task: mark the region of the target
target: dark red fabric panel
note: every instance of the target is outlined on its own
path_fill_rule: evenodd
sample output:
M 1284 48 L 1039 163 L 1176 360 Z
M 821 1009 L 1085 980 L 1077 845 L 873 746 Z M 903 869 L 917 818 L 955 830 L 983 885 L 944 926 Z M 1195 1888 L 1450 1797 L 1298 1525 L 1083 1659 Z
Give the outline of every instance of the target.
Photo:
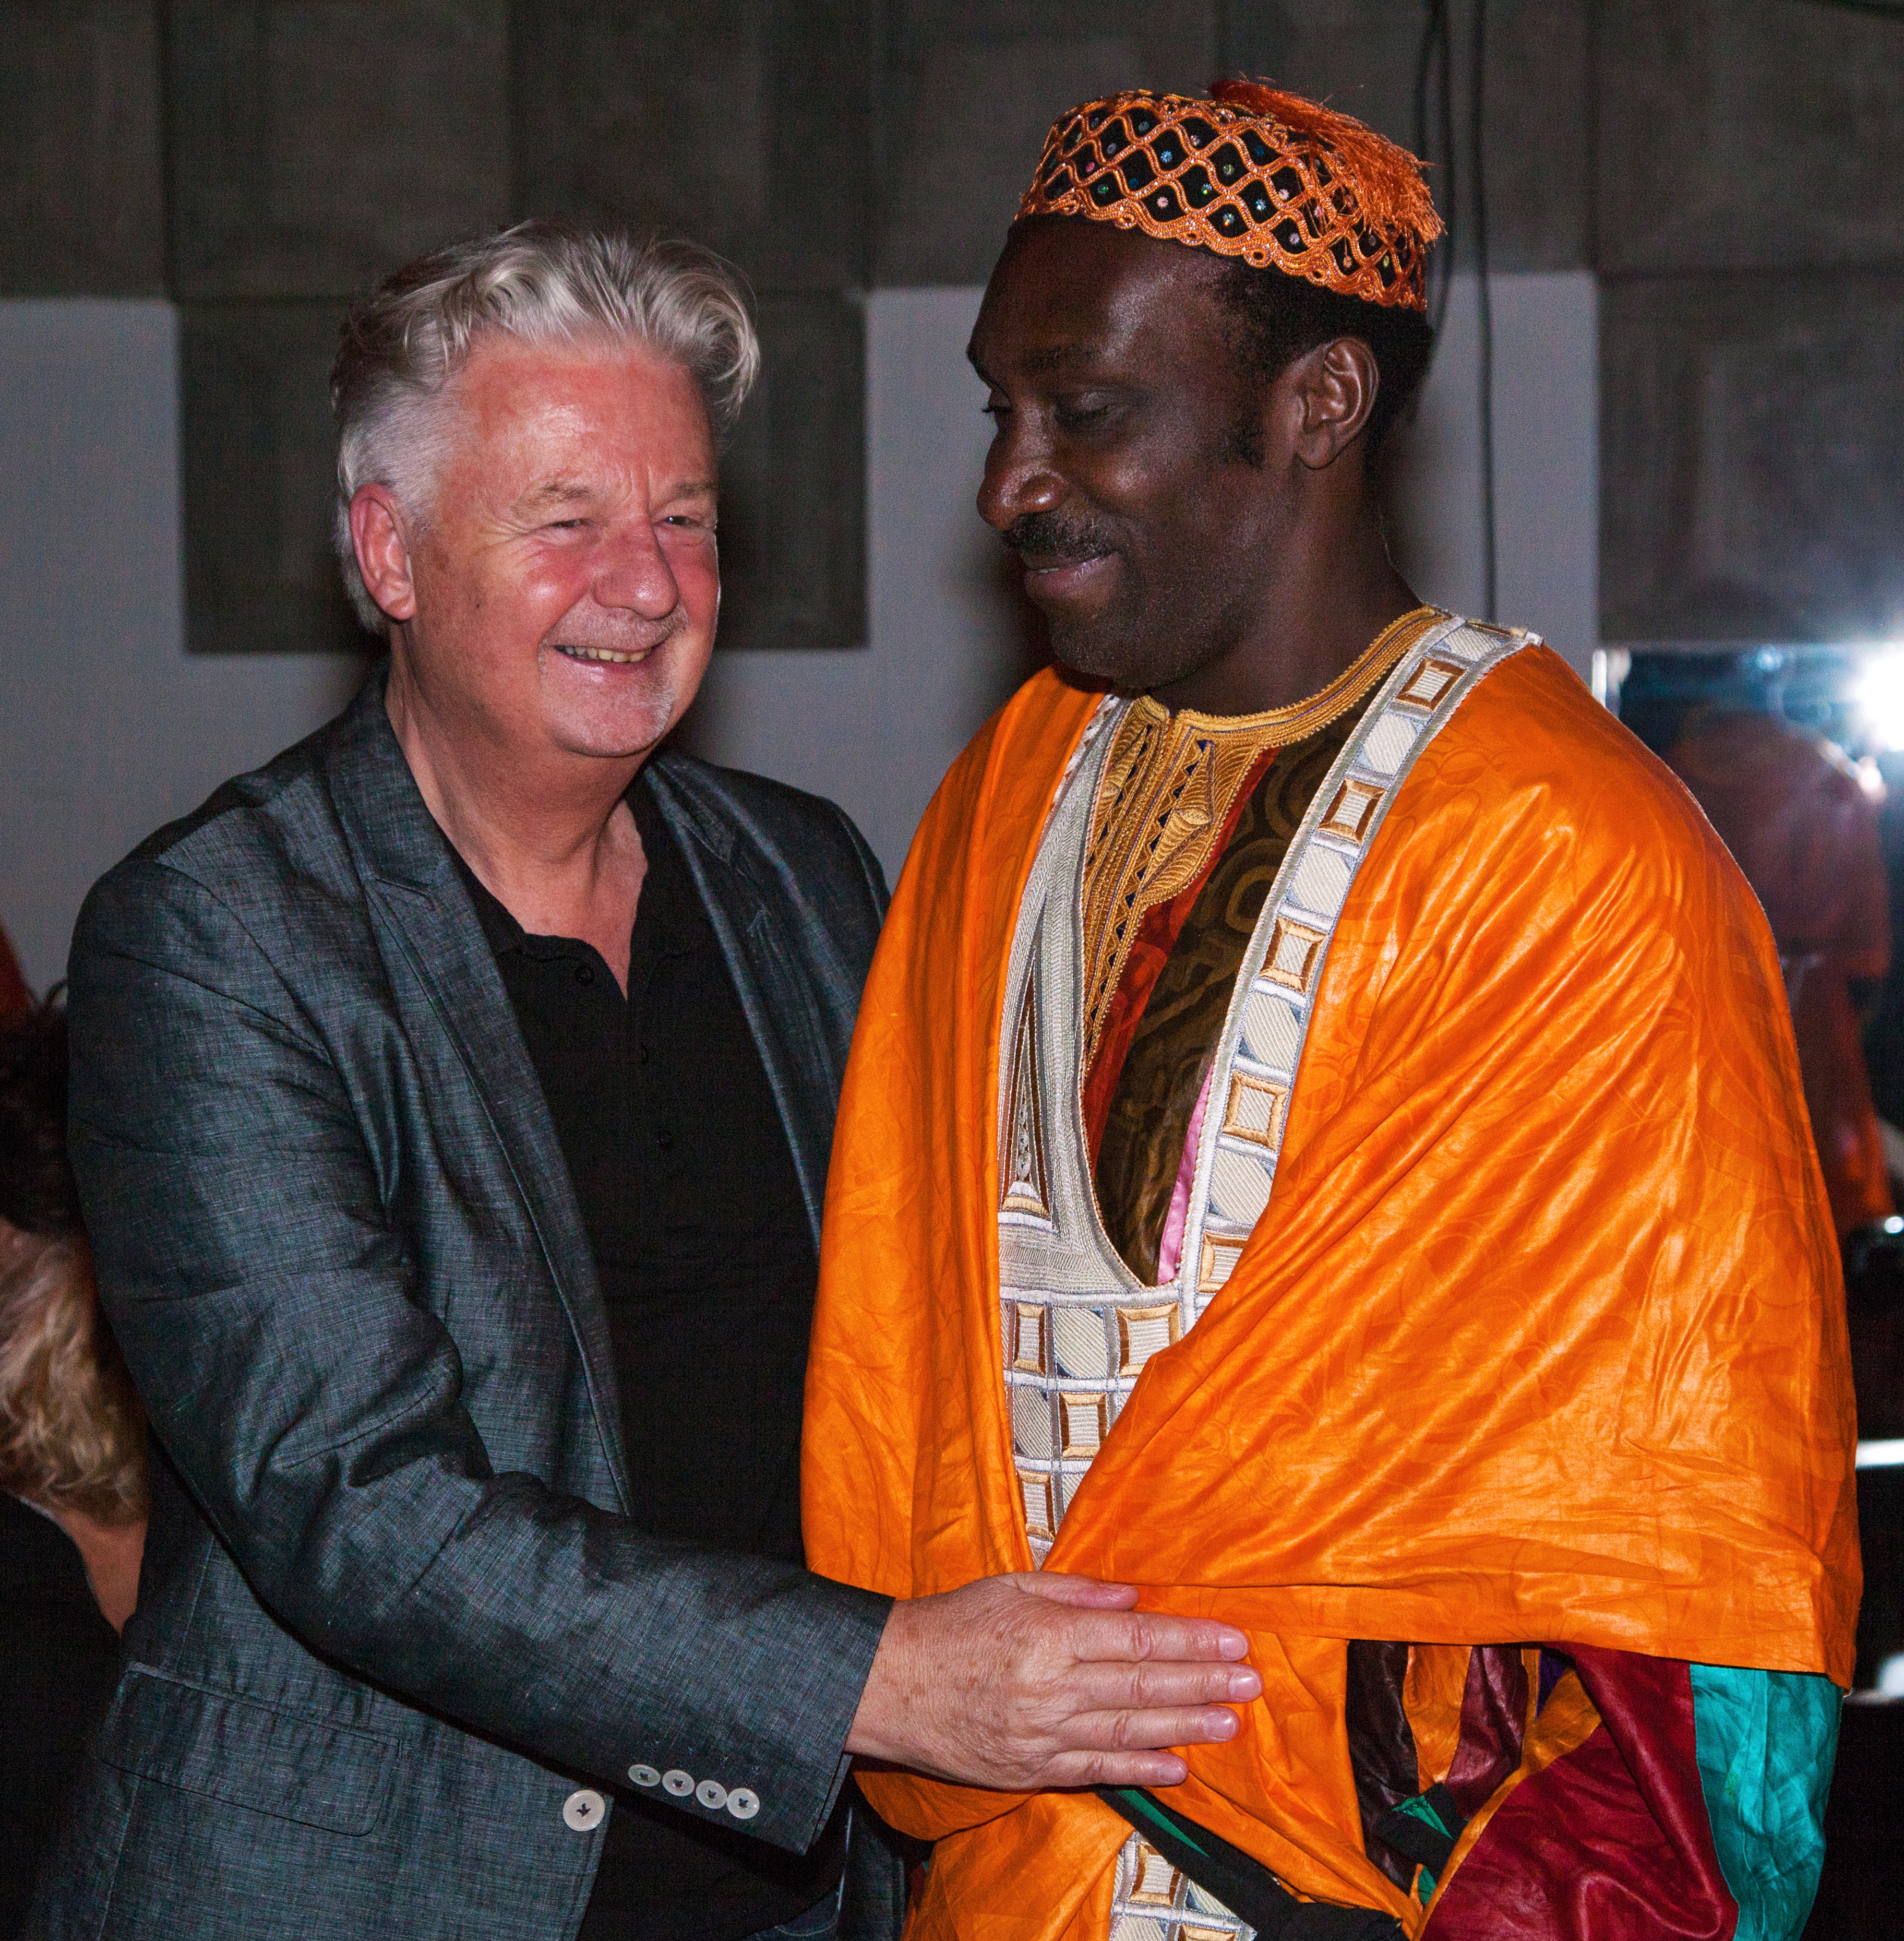
M 1520 1647 L 1511 1646 L 1475 1646 L 1471 1653 L 1464 1689 L 1458 1743 L 1445 1784 L 1466 1820 L 1472 1819 L 1521 1765 L 1528 1698 L 1527 1679 Z
M 1569 1653 L 1603 1721 L 1582 1745 L 1516 1789 L 1488 1823 L 1430 1918 L 1423 1941 L 1732 1941 L 1738 1916 L 1713 1845 L 1697 1765 L 1689 1669 L 1685 1662 L 1576 1646 Z

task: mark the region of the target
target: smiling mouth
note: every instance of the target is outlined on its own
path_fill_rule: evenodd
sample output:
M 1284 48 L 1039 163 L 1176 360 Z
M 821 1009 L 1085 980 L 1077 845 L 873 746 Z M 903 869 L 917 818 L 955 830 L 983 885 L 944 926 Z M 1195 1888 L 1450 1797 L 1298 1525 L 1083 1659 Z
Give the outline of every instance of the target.
M 584 646 L 554 643 L 556 651 L 572 659 L 609 665 L 628 665 L 643 661 L 654 651 L 651 646 L 630 651 Z

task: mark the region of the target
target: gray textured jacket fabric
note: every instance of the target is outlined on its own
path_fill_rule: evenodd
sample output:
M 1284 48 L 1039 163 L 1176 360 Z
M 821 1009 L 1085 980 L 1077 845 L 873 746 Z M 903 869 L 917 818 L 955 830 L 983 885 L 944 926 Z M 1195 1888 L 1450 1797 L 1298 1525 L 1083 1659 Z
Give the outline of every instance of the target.
M 71 966 L 72 1140 L 105 1301 L 161 1445 L 139 1609 L 125 1635 L 121 1680 L 32 1930 L 52 1936 L 569 1939 L 587 1901 L 605 1823 L 577 1793 L 649 1768 L 673 1778 L 680 1808 L 797 1851 L 818 1835 L 843 1781 L 842 1744 L 887 1611 L 887 1601 L 775 1562 L 716 1557 L 642 1535 L 626 1472 L 609 1338 L 578 1206 L 485 937 L 387 722 L 380 674 L 339 720 L 151 839 L 95 888 L 81 918 Z M 777 784 L 664 752 L 651 767 L 656 793 L 684 843 L 780 1103 L 816 1230 L 838 1085 L 885 896 L 877 864 L 837 808 Z M 896 1933 L 897 1881 L 855 1829 L 849 1925 L 868 1936 Z

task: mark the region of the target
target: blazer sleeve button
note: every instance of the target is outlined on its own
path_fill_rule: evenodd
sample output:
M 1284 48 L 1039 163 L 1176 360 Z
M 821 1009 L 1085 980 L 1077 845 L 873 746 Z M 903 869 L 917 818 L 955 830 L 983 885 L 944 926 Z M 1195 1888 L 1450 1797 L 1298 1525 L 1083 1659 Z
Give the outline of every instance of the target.
M 653 1788 L 661 1784 L 661 1775 L 658 1770 L 645 1763 L 636 1763 L 628 1768 L 628 1777 L 634 1784 L 645 1788 Z
M 700 1805 L 712 1811 L 719 1811 L 727 1805 L 729 1797 L 728 1790 L 717 1781 L 709 1779 L 701 1781 L 697 1787 L 694 1797 Z
M 601 1825 L 606 1814 L 606 1801 L 601 1793 L 592 1789 L 584 1788 L 571 1793 L 563 1805 L 562 1814 L 565 1825 L 573 1832 L 587 1832 Z
M 761 1803 L 757 1794 L 749 1789 L 743 1787 L 731 1790 L 726 1795 L 726 1810 L 737 1820 L 747 1820 L 758 1814 Z
M 661 1783 L 664 1789 L 670 1796 L 678 1798 L 685 1797 L 694 1791 L 695 1782 L 692 1776 L 683 1770 L 677 1768 L 670 1770 L 662 1776 Z

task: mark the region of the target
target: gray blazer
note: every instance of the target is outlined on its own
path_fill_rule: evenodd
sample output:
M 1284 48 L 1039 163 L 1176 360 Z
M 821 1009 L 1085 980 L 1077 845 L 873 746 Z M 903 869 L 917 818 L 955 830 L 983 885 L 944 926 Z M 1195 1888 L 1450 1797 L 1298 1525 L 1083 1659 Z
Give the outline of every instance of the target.
M 844 1777 L 842 1747 L 889 1603 L 783 1563 L 717 1556 L 642 1535 L 625 1469 L 607 1328 L 580 1211 L 484 934 L 388 724 L 380 674 L 340 720 L 154 837 L 96 885 L 82 912 L 71 962 L 72 1141 L 105 1306 L 149 1411 L 160 1456 L 138 1612 L 126 1631 L 120 1681 L 31 1931 L 50 1936 L 467 1937 L 569 1941 L 587 1903 L 605 1824 L 590 1790 L 665 1773 L 683 1811 L 798 1851 L 821 1831 Z M 689 857 L 779 1102 L 815 1231 L 850 1031 L 885 901 L 879 867 L 838 808 L 780 785 L 664 752 L 653 783 Z M 862 1933 L 897 1931 L 893 1869 L 856 1869 Z

